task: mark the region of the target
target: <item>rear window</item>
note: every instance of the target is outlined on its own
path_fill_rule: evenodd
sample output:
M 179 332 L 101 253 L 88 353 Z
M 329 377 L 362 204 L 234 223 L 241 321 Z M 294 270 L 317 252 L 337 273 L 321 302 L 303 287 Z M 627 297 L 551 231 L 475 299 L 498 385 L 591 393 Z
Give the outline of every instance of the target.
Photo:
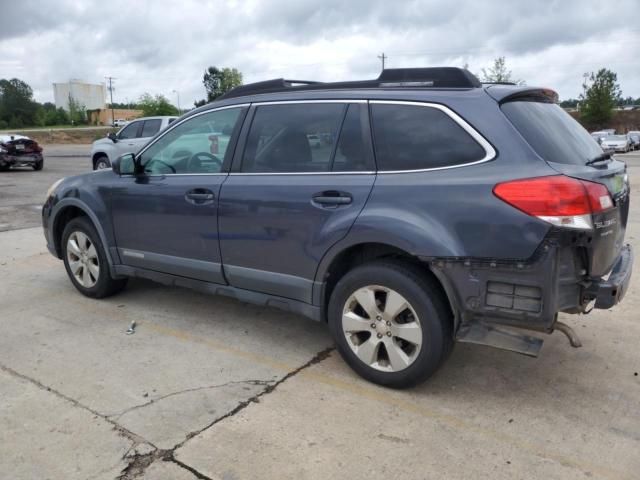
M 417 170 L 467 164 L 481 160 L 486 156 L 485 150 L 457 123 L 449 115 L 434 107 L 391 104 L 373 104 L 371 109 L 378 171 Z
M 588 161 L 602 154 L 603 150 L 589 133 L 575 120 L 557 104 L 532 101 L 514 101 L 503 104 L 501 108 L 503 112 L 529 144 L 545 161 L 557 163 L 583 165 Z

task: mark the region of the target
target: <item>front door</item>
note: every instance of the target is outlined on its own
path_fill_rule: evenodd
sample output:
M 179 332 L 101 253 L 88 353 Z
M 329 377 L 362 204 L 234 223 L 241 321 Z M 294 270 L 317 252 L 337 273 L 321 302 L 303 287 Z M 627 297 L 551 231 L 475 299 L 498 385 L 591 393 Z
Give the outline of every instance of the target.
M 224 283 L 221 267 L 218 236 L 217 217 L 220 187 L 227 176 L 225 158 L 230 157 L 244 111 L 241 107 L 216 110 L 193 116 L 169 130 L 139 155 L 137 159 L 144 169 L 144 174 L 122 176 L 112 192 L 112 213 L 116 242 L 121 262 L 126 265 L 216 283 Z
M 366 104 L 343 102 L 328 103 L 310 102 L 292 102 L 278 105 L 258 105 L 248 114 L 252 119 L 243 152 L 235 157 L 239 162 L 221 188 L 219 219 L 221 253 L 227 280 L 233 286 L 311 303 L 313 282 L 318 264 L 328 249 L 346 235 L 366 202 L 375 178 L 366 113 Z

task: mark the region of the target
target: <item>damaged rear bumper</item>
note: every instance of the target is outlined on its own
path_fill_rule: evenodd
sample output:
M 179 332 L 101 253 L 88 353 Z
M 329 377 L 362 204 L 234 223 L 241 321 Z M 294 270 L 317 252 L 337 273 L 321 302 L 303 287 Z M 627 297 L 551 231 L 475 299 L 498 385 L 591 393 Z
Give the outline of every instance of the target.
M 623 248 L 608 278 L 593 278 L 588 275 L 585 258 L 579 246 L 580 240 L 552 237 L 546 239 L 529 261 L 495 261 L 480 259 L 428 259 L 432 270 L 442 283 L 450 300 L 456 319 L 456 330 L 464 329 L 475 323 L 505 325 L 550 333 L 554 328 L 558 312 L 575 313 L 585 313 L 595 303 L 595 308 L 609 308 L 622 300 L 630 282 L 633 260 L 633 251 L 628 245 Z
M 595 281 L 591 284 L 587 290 L 587 294 L 596 300 L 594 308 L 601 309 L 607 309 L 612 307 L 622 300 L 629 286 L 632 274 L 634 255 L 631 245 L 625 245 L 621 251 L 608 278 Z
M 0 154 L 0 167 L 13 166 L 32 166 L 37 164 L 43 161 L 43 156 L 39 153 L 31 153 L 33 154 L 16 155 Z

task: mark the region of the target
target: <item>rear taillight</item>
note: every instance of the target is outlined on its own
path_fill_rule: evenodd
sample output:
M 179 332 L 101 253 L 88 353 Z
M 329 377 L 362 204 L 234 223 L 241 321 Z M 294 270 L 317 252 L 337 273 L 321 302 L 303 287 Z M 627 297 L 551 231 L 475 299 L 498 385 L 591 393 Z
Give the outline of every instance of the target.
M 568 228 L 587 229 L 593 228 L 592 214 L 604 211 L 613 206 L 613 201 L 606 187 L 601 184 L 560 175 L 516 180 L 498 184 L 493 189 L 494 194 L 502 200 L 530 215 L 534 216 L 555 225 Z

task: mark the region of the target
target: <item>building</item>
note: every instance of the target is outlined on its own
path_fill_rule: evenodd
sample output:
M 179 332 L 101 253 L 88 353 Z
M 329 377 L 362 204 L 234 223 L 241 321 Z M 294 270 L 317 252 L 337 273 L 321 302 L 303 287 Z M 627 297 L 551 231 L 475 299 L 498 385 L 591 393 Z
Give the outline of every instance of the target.
M 132 109 L 116 109 L 112 110 L 107 108 L 105 109 L 99 109 L 87 111 L 89 125 L 112 125 L 112 112 L 113 114 L 114 120 L 122 120 L 129 121 L 142 116 L 143 112 L 142 110 Z
M 69 102 L 70 96 L 80 106 L 88 110 L 104 109 L 106 106 L 106 88 L 104 83 L 98 84 L 90 84 L 77 79 L 73 79 L 66 83 L 53 83 L 54 96 L 54 100 L 56 107 L 69 111 Z

